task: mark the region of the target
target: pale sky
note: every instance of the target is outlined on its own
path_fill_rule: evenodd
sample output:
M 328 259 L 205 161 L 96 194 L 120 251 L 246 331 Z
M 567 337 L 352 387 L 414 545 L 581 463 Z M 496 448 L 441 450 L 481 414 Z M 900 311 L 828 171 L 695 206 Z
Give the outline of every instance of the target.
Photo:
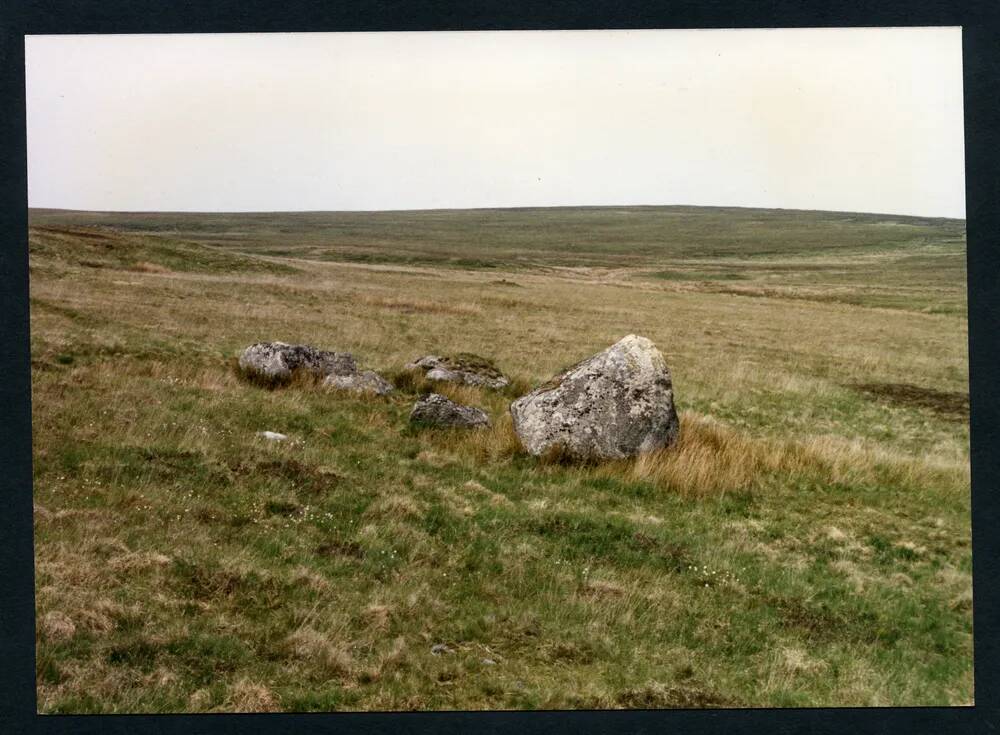
M 80 209 L 210 211 L 358 210 L 577 205 L 718 205 L 814 209 L 965 217 L 961 40 L 960 28 L 891 29 L 722 30 L 31 36 L 25 38 L 30 206 Z

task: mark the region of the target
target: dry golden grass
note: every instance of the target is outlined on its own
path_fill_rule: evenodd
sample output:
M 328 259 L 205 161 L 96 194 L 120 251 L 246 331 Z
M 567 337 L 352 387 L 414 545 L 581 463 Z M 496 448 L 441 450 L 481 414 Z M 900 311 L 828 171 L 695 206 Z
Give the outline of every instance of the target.
M 279 710 L 279 704 L 272 692 L 267 687 L 242 678 L 231 687 L 224 707 L 220 708 L 221 711 L 254 713 L 267 712 L 274 712 Z
M 351 674 L 353 662 L 349 652 L 343 650 L 334 645 L 330 638 L 310 627 L 306 626 L 296 630 L 287 638 L 286 643 L 291 649 L 294 656 L 308 661 L 311 666 L 319 666 L 335 677 Z
M 473 432 L 464 433 L 454 437 L 454 451 L 462 455 L 472 456 L 481 461 L 496 461 L 505 459 L 524 452 L 523 448 L 514 430 L 513 421 L 509 413 L 503 413 L 492 422 L 490 426 Z
M 960 486 L 969 479 L 968 465 L 962 462 L 940 463 L 935 466 L 898 452 L 885 451 L 858 441 L 846 441 L 837 437 L 812 437 L 802 441 L 755 437 L 745 431 L 736 431 L 711 418 L 688 411 L 682 413 L 680 439 L 674 447 L 650 453 L 626 462 L 606 465 L 598 471 L 607 476 L 623 474 L 634 479 L 648 481 L 687 497 L 702 497 L 752 489 L 766 475 L 821 474 L 830 484 L 874 483 L 888 475 L 902 484 L 924 484 L 947 477 L 949 486 Z

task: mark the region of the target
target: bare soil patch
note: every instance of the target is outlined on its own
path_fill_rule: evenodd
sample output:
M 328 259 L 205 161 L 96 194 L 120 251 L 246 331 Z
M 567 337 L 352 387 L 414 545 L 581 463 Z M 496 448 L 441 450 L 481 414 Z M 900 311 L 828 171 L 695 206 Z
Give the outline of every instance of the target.
M 964 392 L 942 391 L 905 383 L 866 383 L 852 386 L 856 390 L 875 400 L 906 408 L 921 408 L 928 409 L 950 421 L 966 421 L 969 417 L 969 394 Z

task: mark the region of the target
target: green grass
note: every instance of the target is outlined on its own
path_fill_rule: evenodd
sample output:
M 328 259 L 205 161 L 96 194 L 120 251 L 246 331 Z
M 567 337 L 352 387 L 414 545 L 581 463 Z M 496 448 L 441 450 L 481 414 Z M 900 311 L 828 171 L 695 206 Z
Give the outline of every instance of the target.
M 851 255 L 904 248 L 910 254 L 914 245 L 963 249 L 965 221 L 872 214 L 673 206 L 669 207 L 584 207 L 374 212 L 258 213 L 245 214 L 193 213 L 84 213 L 55 210 L 32 210 L 32 224 L 54 227 L 88 227 L 140 234 L 165 234 L 187 240 L 276 255 L 375 262 L 450 264 L 462 268 L 507 268 L 525 265 L 602 266 L 617 268 L 652 262 L 660 258 L 688 260 L 752 258 L 757 261 L 784 256 Z
M 196 269 L 199 257 L 232 270 L 288 267 L 258 260 L 221 260 L 226 250 L 265 256 L 362 264 L 517 272 L 587 267 L 644 280 L 683 282 L 709 292 L 800 299 L 958 315 L 965 315 L 965 223 L 961 220 L 870 214 L 673 206 L 376 212 L 213 214 L 171 213 L 88 213 L 33 209 L 31 223 L 51 230 L 85 228 L 90 239 L 113 232 L 148 243 L 153 235 L 204 245 L 196 256 L 189 249 L 179 258 L 161 257 L 171 269 Z
M 281 273 L 289 273 L 295 270 L 286 265 L 228 253 L 217 248 L 160 236 L 151 237 L 143 234 L 123 234 L 90 227 L 64 228 L 51 226 L 32 228 L 30 240 L 30 252 L 47 265 L 80 266 L 95 269 L 113 269 L 146 272 L 231 272 L 235 271 Z
M 31 283 L 39 710 L 46 712 L 270 711 L 274 710 L 946 705 L 972 702 L 971 566 L 963 222 L 861 215 L 680 208 L 591 209 L 361 214 L 195 215 L 32 212 Z M 511 399 L 631 331 L 650 336 L 667 355 L 683 419 L 679 446 L 647 460 L 588 466 L 534 460 L 519 449 L 505 411 Z M 360 364 L 391 377 L 399 390 L 385 399 L 329 393 L 303 380 L 268 390 L 240 379 L 232 363 L 240 348 L 262 339 L 301 341 L 357 354 Z M 445 388 L 452 398 L 488 411 L 495 426 L 478 432 L 414 429 L 406 421 L 412 404 L 431 384 L 400 370 L 405 362 L 426 353 L 488 355 L 513 381 L 505 391 Z M 289 442 L 268 444 L 255 435 L 265 429 L 289 434 Z M 95 251 L 93 231 L 112 243 Z

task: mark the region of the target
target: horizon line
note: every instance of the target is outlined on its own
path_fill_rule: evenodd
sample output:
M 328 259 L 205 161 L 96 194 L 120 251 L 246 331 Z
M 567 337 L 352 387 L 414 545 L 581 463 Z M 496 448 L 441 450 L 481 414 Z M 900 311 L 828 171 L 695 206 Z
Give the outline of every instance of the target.
M 868 215 L 922 219 L 937 219 L 967 222 L 967 217 L 850 210 L 750 206 L 746 205 L 664 204 L 583 204 L 579 205 L 525 205 L 503 206 L 413 208 L 363 209 L 245 210 L 190 210 L 184 209 L 150 210 L 83 209 L 68 207 L 28 206 L 28 212 L 44 210 L 71 213 L 114 214 L 151 214 L 223 215 L 300 214 L 346 214 L 417 213 L 538 210 L 580 209 L 732 209 L 777 212 L 825 213 L 851 215 Z

